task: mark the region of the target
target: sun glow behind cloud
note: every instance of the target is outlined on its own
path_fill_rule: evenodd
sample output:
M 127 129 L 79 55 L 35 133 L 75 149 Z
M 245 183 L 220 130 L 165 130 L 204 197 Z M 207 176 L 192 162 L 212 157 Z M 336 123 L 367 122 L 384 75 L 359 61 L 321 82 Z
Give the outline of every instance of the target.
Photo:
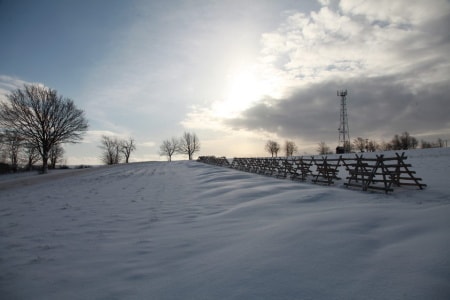
M 211 106 L 211 112 L 215 117 L 224 118 L 229 118 L 236 117 L 243 111 L 247 109 L 265 97 L 275 97 L 279 96 L 279 84 L 276 82 L 275 77 L 264 78 L 264 74 L 260 73 L 257 65 L 241 65 L 232 69 L 226 77 L 226 87 L 224 90 L 223 100 L 215 101 Z

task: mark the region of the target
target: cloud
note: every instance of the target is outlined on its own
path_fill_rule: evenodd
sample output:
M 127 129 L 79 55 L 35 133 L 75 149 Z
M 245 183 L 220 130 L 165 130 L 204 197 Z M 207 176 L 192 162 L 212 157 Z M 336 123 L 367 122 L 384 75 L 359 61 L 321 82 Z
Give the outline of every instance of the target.
M 281 137 L 293 137 L 306 141 L 337 141 L 339 122 L 339 99 L 336 95 L 336 89 L 349 89 L 348 106 L 350 133 L 353 137 L 359 136 L 378 139 L 389 139 L 395 134 L 405 131 L 422 136 L 440 133 L 450 135 L 450 109 L 448 104 L 450 100 L 450 64 L 448 58 L 450 51 L 450 38 L 447 30 L 450 18 L 450 3 L 446 1 L 436 1 L 436 7 L 428 9 L 429 3 L 418 1 L 401 1 L 402 5 L 386 1 L 374 3 L 367 1 L 342 1 L 334 8 L 327 6 L 329 1 L 320 1 L 324 6 L 318 11 L 307 14 L 298 12 L 289 15 L 277 29 L 263 34 L 261 40 L 261 62 L 266 70 L 270 70 L 273 76 L 282 79 L 286 92 L 283 97 L 265 97 L 249 108 L 243 111 L 239 117 L 217 121 L 236 130 L 271 132 Z
M 99 144 L 102 139 L 102 136 L 110 136 L 120 138 L 127 138 L 127 135 L 122 134 L 108 130 L 88 130 L 83 138 L 82 143 L 97 144 Z
M 153 141 L 145 141 L 147 142 L 142 142 L 138 143 L 138 146 L 147 147 L 155 147 L 156 145 L 157 144 Z
M 450 131 L 450 109 L 448 105 L 448 96 L 450 89 L 448 85 L 437 84 L 425 90 L 415 93 L 403 84 L 393 84 L 396 78 L 388 77 L 345 80 L 345 85 L 350 87 L 347 99 L 347 105 L 350 133 L 352 137 L 361 136 L 367 138 L 390 138 L 396 133 L 407 131 L 415 134 L 419 134 L 445 128 L 448 135 Z M 338 136 L 340 100 L 335 91 L 344 86 L 344 80 L 334 80 L 315 84 L 303 89 L 298 90 L 287 99 L 268 99 L 243 112 L 241 117 L 226 121 L 228 125 L 236 129 L 261 130 L 277 133 L 281 137 L 294 137 L 302 140 L 317 141 L 336 141 Z
M 427 1 L 419 0 L 402 0 L 398 1 L 382 0 L 377 1 L 357 0 L 341 0 L 339 6 L 344 13 L 363 17 L 370 22 L 386 22 L 389 24 L 410 24 L 419 25 L 422 23 L 427 22 L 433 19 L 439 18 L 448 14 L 449 2 L 445 0 L 435 0 L 431 3 Z
M 289 78 L 296 80 L 298 84 L 307 84 L 332 77 L 382 76 L 408 72 L 413 64 L 429 65 L 447 58 L 449 37 L 447 33 L 443 36 L 436 36 L 435 32 L 430 31 L 439 28 L 446 28 L 448 24 L 449 10 L 448 1 L 445 9 L 434 18 L 428 15 L 409 19 L 402 16 L 397 17 L 404 22 L 396 23 L 387 23 L 391 19 L 387 19 L 382 15 L 371 15 L 370 5 L 349 7 L 348 2 L 341 2 L 342 10 L 333 10 L 327 6 L 323 7 L 317 12 L 292 14 L 274 31 L 262 35 L 262 60 L 276 69 L 284 71 Z M 428 9 L 426 4 L 413 6 L 409 2 L 404 5 L 416 12 Z M 438 75 L 443 75 L 445 70 L 441 70 Z M 384 6 L 384 11 L 391 11 Z M 354 14 L 355 9 L 359 15 Z
M 0 74 L 0 99 L 4 98 L 13 91 L 20 88 L 20 89 L 24 87 L 25 84 L 32 84 L 32 83 L 22 80 L 18 78 Z

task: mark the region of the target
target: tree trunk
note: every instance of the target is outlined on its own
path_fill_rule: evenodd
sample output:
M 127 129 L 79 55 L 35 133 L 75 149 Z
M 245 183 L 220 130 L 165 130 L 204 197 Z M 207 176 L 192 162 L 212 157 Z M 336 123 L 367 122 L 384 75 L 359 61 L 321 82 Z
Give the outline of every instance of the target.
M 32 158 L 30 157 L 29 156 L 27 166 L 27 170 L 30 171 L 32 170 Z
M 48 173 L 48 153 L 43 153 L 42 156 L 42 173 L 44 174 Z

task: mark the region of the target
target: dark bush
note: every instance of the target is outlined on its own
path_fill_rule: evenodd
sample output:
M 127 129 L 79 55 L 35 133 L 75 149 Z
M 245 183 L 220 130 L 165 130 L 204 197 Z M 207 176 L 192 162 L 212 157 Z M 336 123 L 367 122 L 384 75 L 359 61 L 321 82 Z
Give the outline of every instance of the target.
M 5 163 L 0 163 L 0 174 L 3 174 L 11 172 L 12 170 L 10 165 Z

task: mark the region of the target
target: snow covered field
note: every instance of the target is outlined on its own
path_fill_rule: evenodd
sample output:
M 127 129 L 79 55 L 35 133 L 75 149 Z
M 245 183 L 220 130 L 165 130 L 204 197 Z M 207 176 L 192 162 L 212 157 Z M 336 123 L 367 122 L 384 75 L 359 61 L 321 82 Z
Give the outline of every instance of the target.
M 331 187 L 281 180 L 195 162 L 147 162 L 46 175 L 10 178 L 0 177 L 0 299 L 450 299 L 450 152 L 448 148 L 409 151 L 407 161 L 428 186 L 425 190 L 396 188 L 393 194 L 369 193 L 346 189 L 340 186 Z

